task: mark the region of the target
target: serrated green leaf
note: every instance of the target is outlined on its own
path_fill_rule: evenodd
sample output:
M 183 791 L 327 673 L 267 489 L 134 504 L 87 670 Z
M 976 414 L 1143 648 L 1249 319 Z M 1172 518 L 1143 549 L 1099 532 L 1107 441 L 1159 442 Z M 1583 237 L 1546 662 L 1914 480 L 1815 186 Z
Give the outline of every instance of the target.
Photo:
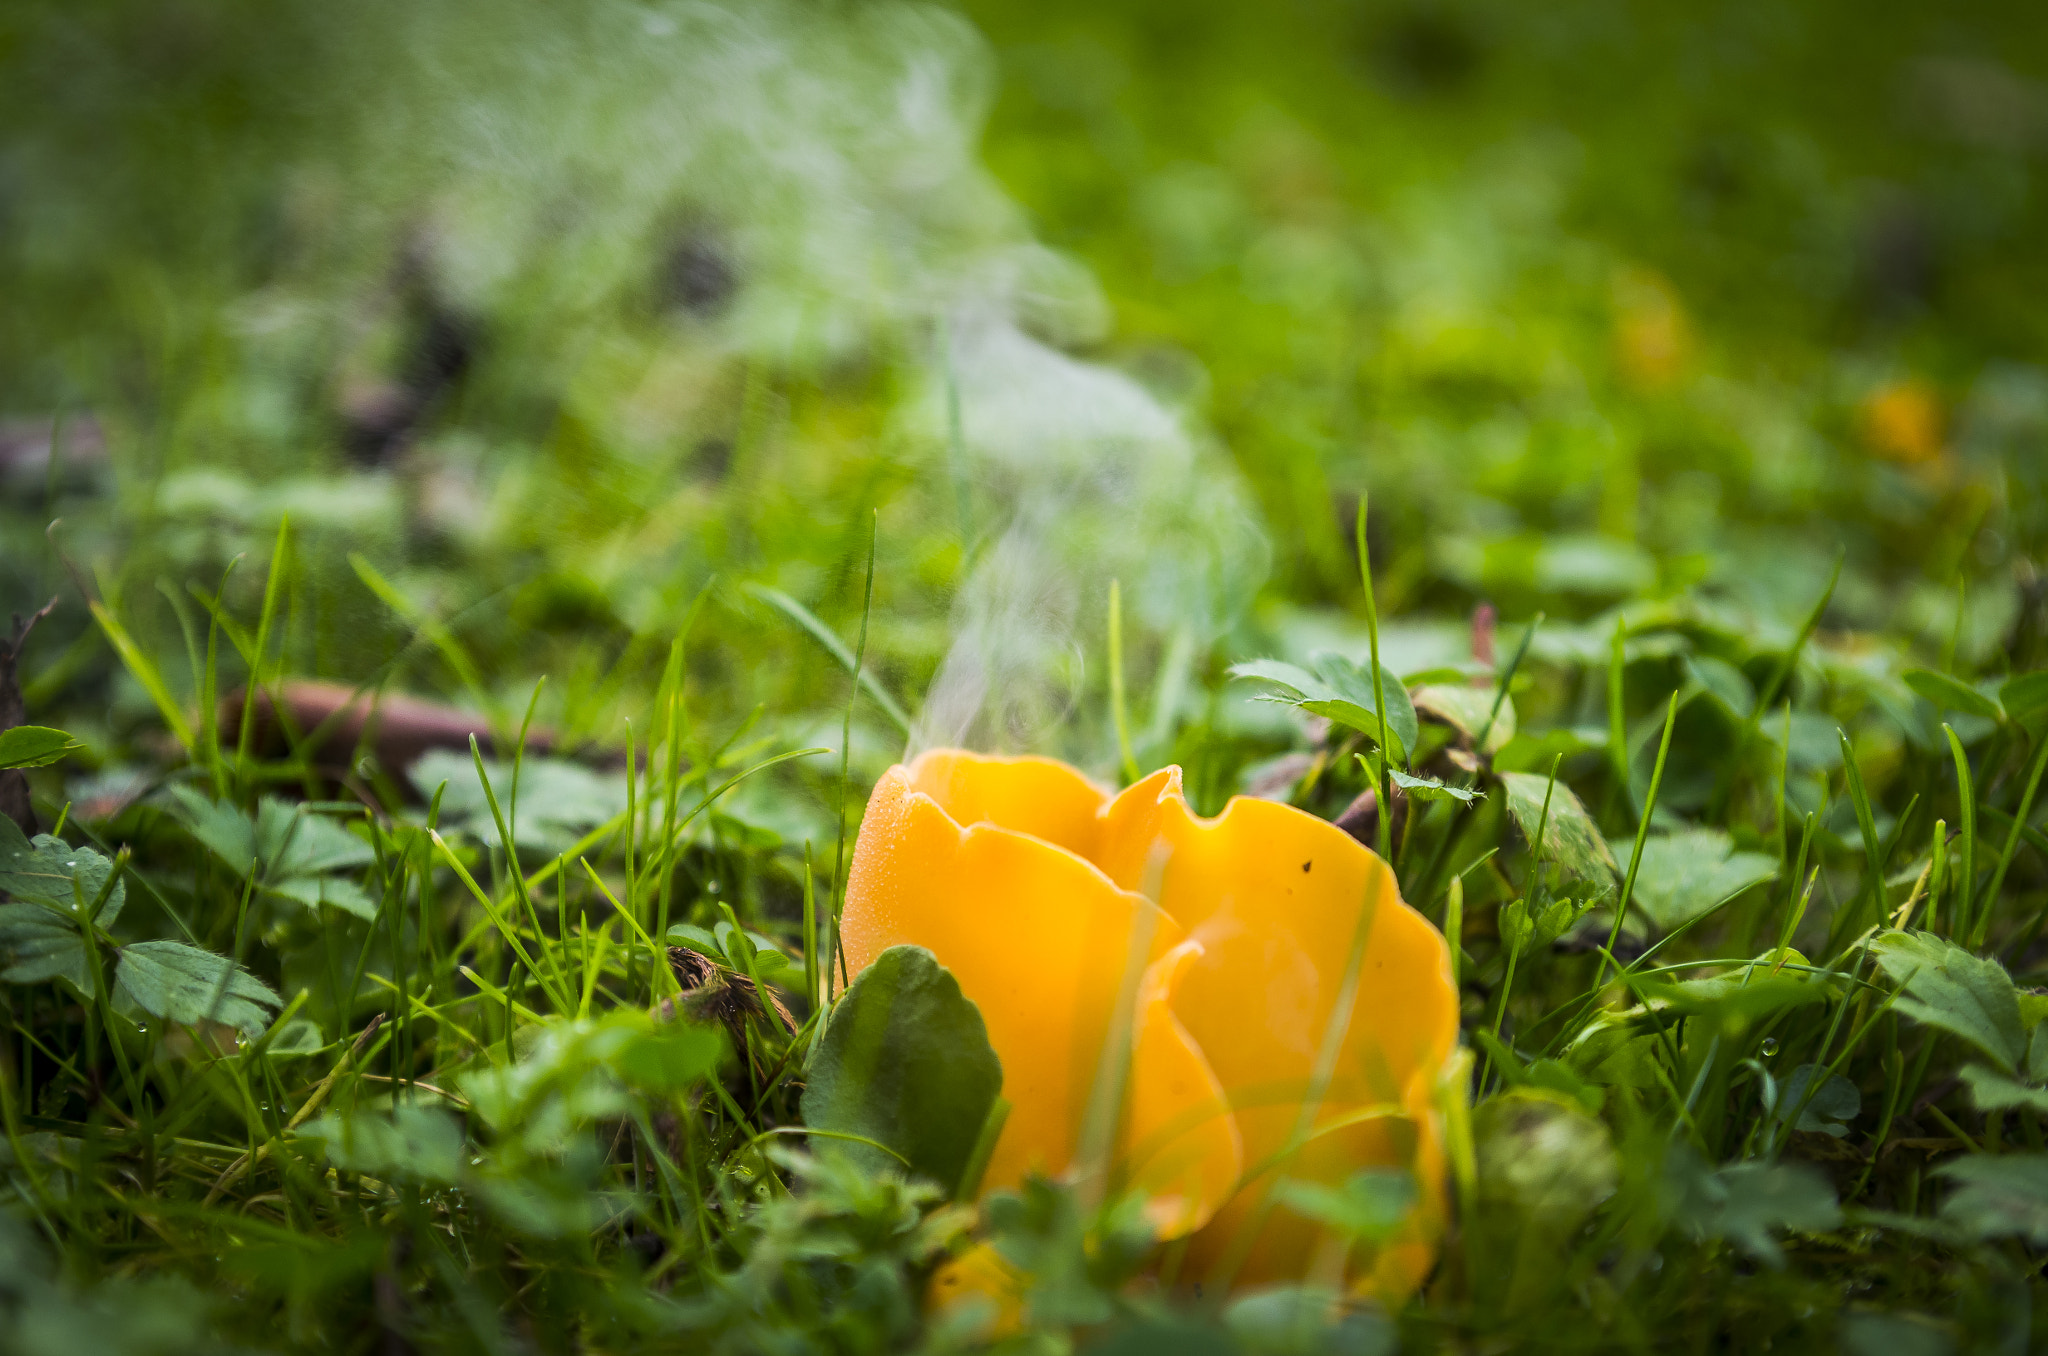
M 212 801 L 188 786 L 168 787 L 167 802 L 173 815 L 236 876 L 247 879 L 253 862 L 263 890 L 315 910 L 324 903 L 366 920 L 375 920 L 378 907 L 355 881 L 331 873 L 358 870 L 376 860 L 374 848 L 329 817 L 273 797 L 262 798 L 254 820 L 230 803 Z
M 106 888 L 114 863 L 90 847 L 74 847 L 51 835 L 37 835 L 32 841 L 24 837 L 11 818 L 0 814 L 0 889 L 22 901 L 44 904 L 68 916 L 75 915 L 81 897 L 88 909 Z M 112 927 L 125 905 L 125 882 L 116 881 L 95 918 L 102 927 Z
M 254 821 L 232 804 L 214 801 L 188 786 L 172 785 L 165 790 L 165 804 L 172 815 L 238 877 L 246 877 L 258 855 Z
M 372 846 L 329 817 L 267 796 L 260 802 L 254 836 L 257 855 L 262 861 L 266 880 L 280 880 L 364 867 L 376 859 Z
M 1941 1165 L 1934 1171 L 1958 1184 L 1958 1188 L 1942 1203 L 1939 1217 L 1978 1239 L 2020 1236 L 2038 1247 L 2048 1245 L 2048 1153 L 2013 1153 L 1994 1156 L 1974 1155 Z
M 1895 1007 L 1917 1020 L 1961 1036 L 1987 1055 L 2008 1075 L 2017 1071 L 2027 1051 L 2016 989 L 2002 966 L 1931 934 L 1894 931 L 1881 934 L 1870 947 L 1881 968 L 1903 991 Z
M 872 1139 L 902 1155 L 913 1171 L 950 1188 L 960 1179 L 1002 1083 L 1002 1070 L 977 1007 L 961 993 L 957 980 L 923 947 L 898 946 L 887 949 L 856 978 L 834 1010 L 810 1069 L 801 1107 L 806 1125 Z M 875 1170 L 898 1166 L 885 1155 L 860 1143 L 840 1143 L 849 1156 Z
M 1546 946 L 1572 930 L 1593 907 L 1594 901 L 1565 898 L 1554 898 L 1546 901 L 1535 917 L 1535 941 L 1538 946 Z
M 1983 1065 L 1969 1064 L 1960 1071 L 1961 1081 L 1970 1091 L 1974 1104 L 1981 1110 L 2029 1109 L 2042 1114 L 2048 1114 L 2048 1088 L 2031 1086 Z
M 81 747 L 64 731 L 46 727 L 23 725 L 0 731 L 0 770 L 38 768 L 54 763 L 73 749 Z
M 389 1179 L 454 1184 L 460 1172 L 465 1145 L 462 1125 L 453 1115 L 436 1107 L 400 1105 L 388 1114 L 362 1112 L 352 1115 L 330 1112 L 300 1126 L 296 1137 L 323 1142 L 328 1160 L 339 1168 Z
M 267 893 L 289 899 L 313 910 L 323 905 L 336 908 L 367 921 L 374 921 L 378 915 L 378 905 L 353 881 L 337 876 L 296 876 L 266 886 Z
M 1606 842 L 1576 794 L 1560 780 L 1551 794 L 1547 824 L 1544 819 L 1544 801 L 1551 779 L 1538 774 L 1509 772 L 1498 774 L 1506 792 L 1509 812 L 1526 838 L 1533 841 L 1542 825 L 1544 859 L 1560 868 L 1569 878 L 1611 885 L 1619 876 L 1618 868 Z
M 1952 676 L 1934 670 L 1916 668 L 1906 670 L 1900 677 L 1907 687 L 1939 709 L 1958 711 L 1986 719 L 1996 720 L 2002 715 L 1999 703 Z
M 211 1021 L 233 1026 L 254 1037 L 270 1023 L 264 1009 L 280 1007 L 280 1000 L 268 986 L 227 957 L 172 941 L 147 941 L 123 946 L 115 974 L 117 987 L 142 1010 L 161 1019 L 187 1024 Z

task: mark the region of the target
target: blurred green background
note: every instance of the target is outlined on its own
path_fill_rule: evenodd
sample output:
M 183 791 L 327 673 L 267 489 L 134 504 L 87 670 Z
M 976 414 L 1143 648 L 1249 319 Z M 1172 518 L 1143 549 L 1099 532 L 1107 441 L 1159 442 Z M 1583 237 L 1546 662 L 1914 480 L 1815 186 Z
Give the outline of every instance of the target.
M 1538 655 L 1603 654 L 1615 612 L 1689 618 L 1766 648 L 1785 639 L 1845 553 L 1823 636 L 1839 663 L 1885 677 L 1911 662 L 1996 674 L 2040 659 L 2048 398 L 2041 169 L 2048 142 L 2047 19 L 2022 5 L 1501 3 L 1013 5 L 396 3 L 17 3 L 0 16 L 0 591 L 16 611 L 61 597 L 24 670 L 32 712 L 85 737 L 112 778 L 156 718 L 83 606 L 100 596 L 190 701 L 209 595 L 229 565 L 228 610 L 253 617 L 280 518 L 293 523 L 287 670 L 444 695 L 514 725 L 537 676 L 550 675 L 538 718 L 578 745 L 617 747 L 696 599 L 691 698 L 730 727 L 765 703 L 765 732 L 834 744 L 844 672 L 762 589 L 786 595 L 853 642 L 872 528 L 878 542 L 869 659 L 916 729 L 860 709 L 855 764 L 871 772 L 916 742 L 1038 749 L 1113 768 L 1103 660 L 1109 581 L 1121 582 L 1140 761 L 1184 757 L 1210 805 L 1237 784 L 1212 735 L 1271 736 L 1276 718 L 1216 682 L 1230 660 L 1361 640 L 1350 522 L 1363 493 L 1394 668 L 1460 661 L 1474 605 L 1548 617 Z M 1599 721 L 1598 675 L 1559 703 Z

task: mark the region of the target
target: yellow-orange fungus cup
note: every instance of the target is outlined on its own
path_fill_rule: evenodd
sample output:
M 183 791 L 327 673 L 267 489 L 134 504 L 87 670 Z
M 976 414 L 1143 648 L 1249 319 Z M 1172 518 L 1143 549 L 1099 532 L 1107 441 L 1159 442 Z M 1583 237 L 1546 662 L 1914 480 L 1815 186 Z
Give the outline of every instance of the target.
M 1437 1085 L 1457 1042 L 1456 1000 L 1444 938 L 1401 899 L 1388 865 L 1331 823 L 1279 803 L 1238 797 L 1212 820 L 1187 807 L 1178 767 L 1165 767 L 1113 797 L 1067 764 L 937 749 L 889 770 L 876 785 L 860 830 L 841 923 L 845 959 L 855 973 L 896 944 L 927 947 L 980 1008 L 1013 1108 L 988 1165 L 983 1190 L 1014 1188 L 1033 1170 L 1056 1176 L 1077 1170 L 1087 1116 L 1112 1032 L 1129 1033 L 1125 1100 L 1106 1185 L 1143 1192 L 1160 1238 L 1187 1238 L 1177 1275 L 1190 1284 L 1226 1275 L 1236 1285 L 1307 1279 L 1397 1300 L 1418 1286 L 1431 1264 L 1446 1212 L 1444 1136 Z M 1419 1194 L 1404 1228 L 1385 1246 L 1355 1248 L 1272 1197 L 1276 1178 L 1341 1186 L 1362 1167 L 1410 1169 Z M 1351 1011 L 1331 1066 L 1326 1051 L 1362 923 L 1366 932 Z

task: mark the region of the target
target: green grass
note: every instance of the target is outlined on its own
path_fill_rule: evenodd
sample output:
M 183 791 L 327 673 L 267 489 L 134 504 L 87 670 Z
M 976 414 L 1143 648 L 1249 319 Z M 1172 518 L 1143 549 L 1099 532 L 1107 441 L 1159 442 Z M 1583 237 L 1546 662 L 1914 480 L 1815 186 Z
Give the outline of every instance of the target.
M 991 1236 L 1036 1279 L 1020 1350 L 2026 1351 L 2048 1342 L 2038 1275 L 2048 1236 L 2048 1054 L 2036 1049 L 2048 978 L 2048 621 L 2041 595 L 2048 347 L 2038 311 L 2040 90 L 2030 16 L 1716 6 L 1685 19 L 1631 5 L 1073 6 L 931 11 L 446 4 L 361 9 L 21 5 L 1 22 L 0 584 L 13 611 L 59 602 L 23 647 L 26 718 L 76 742 L 17 736 L 45 844 L 0 840 L 1 1347 L 30 1351 L 940 1351 L 983 1344 L 972 1317 L 925 1315 L 922 1285 L 941 1258 Z M 906 747 L 953 741 L 1066 756 L 1109 785 L 1173 761 L 1205 813 L 1254 784 L 1321 817 L 1405 789 L 1372 829 L 1410 904 L 1454 932 L 1473 1089 L 1452 1233 L 1424 1291 L 1392 1312 L 1308 1292 L 1203 1297 L 1151 1281 L 1162 1261 L 1131 1207 L 1040 1183 L 975 1213 L 858 1142 L 800 1132 L 827 999 L 843 992 L 833 930 L 865 789 Z M 222 698 L 313 677 L 471 712 L 477 746 L 341 748 Z M 1325 1209 L 1370 1233 L 1374 1181 Z M 672 968 L 671 940 L 718 963 Z

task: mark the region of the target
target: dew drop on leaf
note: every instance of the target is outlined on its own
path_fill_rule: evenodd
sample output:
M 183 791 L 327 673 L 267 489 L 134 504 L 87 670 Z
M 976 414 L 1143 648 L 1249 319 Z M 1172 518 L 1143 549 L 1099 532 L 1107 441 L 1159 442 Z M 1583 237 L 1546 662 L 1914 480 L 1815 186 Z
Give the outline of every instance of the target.
M 1760 1044 L 1760 1050 L 1763 1056 L 1768 1057 L 1774 1056 L 1778 1049 L 1779 1043 L 1775 1037 L 1766 1037 Z

